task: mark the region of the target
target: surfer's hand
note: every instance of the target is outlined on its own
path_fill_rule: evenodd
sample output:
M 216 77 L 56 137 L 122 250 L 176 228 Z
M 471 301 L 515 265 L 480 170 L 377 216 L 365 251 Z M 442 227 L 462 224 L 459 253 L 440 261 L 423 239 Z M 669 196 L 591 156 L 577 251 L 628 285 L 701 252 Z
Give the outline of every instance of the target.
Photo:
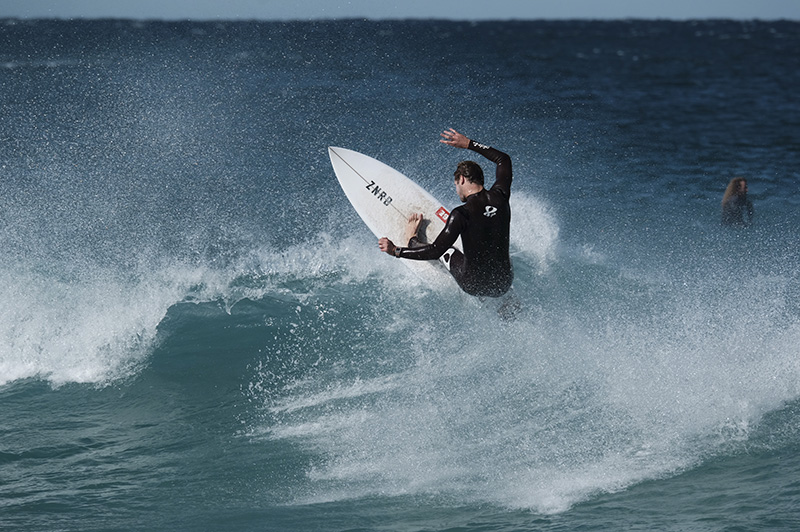
M 385 237 L 379 238 L 379 247 L 381 251 L 394 256 L 395 250 L 395 246 L 393 242 Z
M 465 136 L 454 129 L 450 128 L 444 131 L 440 136 L 444 138 L 440 142 L 459 148 L 465 149 L 469 147 L 470 140 Z
M 406 245 L 410 245 L 409 244 L 412 238 L 417 237 L 419 228 L 423 220 L 423 213 L 412 213 L 409 217 L 406 226 L 405 233 L 405 237 Z

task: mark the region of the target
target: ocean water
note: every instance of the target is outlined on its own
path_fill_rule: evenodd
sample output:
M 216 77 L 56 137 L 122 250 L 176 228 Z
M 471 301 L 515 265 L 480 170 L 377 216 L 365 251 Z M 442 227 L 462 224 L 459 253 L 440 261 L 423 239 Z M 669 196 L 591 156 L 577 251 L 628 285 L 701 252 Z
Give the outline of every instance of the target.
M 4 20 L 0 30 L 0 529 L 17 531 L 206 530 L 263 531 L 787 531 L 800 529 L 800 189 L 800 23 L 783 21 L 446 22 L 442 21 L 247 23 Z M 339 188 L 326 155 L 330 144 L 365 152 L 403 171 L 453 207 L 452 168 L 469 154 L 437 143 L 447 126 L 508 152 L 514 161 L 512 249 L 521 314 L 506 323 L 488 305 L 460 293 L 451 279 L 420 280 L 407 265 L 384 255 Z M 720 226 L 720 203 L 726 184 L 735 175 L 748 178 L 756 215 L 753 227 L 734 231 Z

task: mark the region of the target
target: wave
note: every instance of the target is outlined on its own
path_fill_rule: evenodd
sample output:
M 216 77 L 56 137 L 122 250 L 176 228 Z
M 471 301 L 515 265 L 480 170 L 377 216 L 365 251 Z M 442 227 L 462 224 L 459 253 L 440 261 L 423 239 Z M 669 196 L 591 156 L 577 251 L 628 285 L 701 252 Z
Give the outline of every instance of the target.
M 790 299 L 793 276 L 782 270 L 744 276 L 752 270 L 716 271 L 725 261 L 673 260 L 661 265 L 613 258 L 606 250 L 566 240 L 548 203 L 524 193 L 515 194 L 512 240 L 516 293 L 525 306 L 517 322 L 503 322 L 490 305 L 461 294 L 446 273 L 433 280 L 421 278 L 411 265 L 378 253 L 375 240 L 354 216 L 340 220 L 342 201 L 319 214 L 322 227 L 278 245 L 274 235 L 253 235 L 237 225 L 213 233 L 174 225 L 175 234 L 153 240 L 150 233 L 120 242 L 101 256 L 111 263 L 81 256 L 94 249 L 88 239 L 80 240 L 57 260 L 47 260 L 61 240 L 39 242 L 27 259 L 5 257 L 0 275 L 6 307 L 0 315 L 0 384 L 33 377 L 57 386 L 80 382 L 102 387 L 142 374 L 164 335 L 189 345 L 199 324 L 184 331 L 164 319 L 171 312 L 193 319 L 183 304 L 208 305 L 233 314 L 249 300 L 263 303 L 228 339 L 267 330 L 253 361 L 242 392 L 258 412 L 246 421 L 246 437 L 300 447 L 314 456 L 300 485 L 293 485 L 285 497 L 290 505 L 387 495 L 426 495 L 550 513 L 563 511 L 597 493 L 618 491 L 643 480 L 674 474 L 746 443 L 765 415 L 800 396 L 797 356 L 800 322 Z M 6 237 L 14 249 L 24 242 Z
M 57 230 L 41 230 L 50 236 L 37 239 L 30 229 L 15 235 L 7 234 L 0 276 L 5 307 L 0 315 L 0 385 L 25 378 L 39 378 L 58 386 L 68 383 L 88 383 L 104 386 L 139 374 L 158 344 L 161 324 L 168 312 L 180 303 L 220 304 L 227 313 L 242 300 L 260 300 L 277 296 L 299 303 L 354 285 L 368 285 L 390 270 L 399 287 L 441 290 L 452 288 L 452 281 L 444 275 L 425 280 L 412 268 L 407 268 L 379 253 L 374 240 L 360 227 L 348 236 L 334 224 L 296 244 L 280 247 L 268 242 L 269 235 L 255 236 L 231 227 L 214 234 L 179 227 L 158 238 L 127 231 L 123 223 L 109 238 L 97 243 L 88 234 L 51 236 Z

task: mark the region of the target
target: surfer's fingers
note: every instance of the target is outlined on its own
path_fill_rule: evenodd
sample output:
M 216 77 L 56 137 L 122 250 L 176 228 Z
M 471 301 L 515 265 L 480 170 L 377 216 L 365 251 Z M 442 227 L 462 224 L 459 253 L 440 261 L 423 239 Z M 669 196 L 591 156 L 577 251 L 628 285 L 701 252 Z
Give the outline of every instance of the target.
M 451 128 L 449 128 L 441 133 L 441 136 L 448 139 L 452 140 L 453 137 L 459 135 L 459 134 L 455 129 Z

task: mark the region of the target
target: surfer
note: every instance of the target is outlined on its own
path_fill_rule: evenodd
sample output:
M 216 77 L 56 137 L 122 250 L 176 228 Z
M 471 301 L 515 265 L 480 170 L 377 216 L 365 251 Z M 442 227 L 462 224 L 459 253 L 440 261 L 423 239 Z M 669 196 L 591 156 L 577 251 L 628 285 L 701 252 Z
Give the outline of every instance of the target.
M 455 147 L 474 151 L 496 164 L 496 177 L 494 185 L 488 191 L 484 186 L 484 177 L 482 168 L 474 161 L 461 161 L 454 172 L 455 188 L 459 197 L 464 204 L 453 209 L 444 228 L 432 243 L 420 243 L 416 235 L 423 218 L 421 214 L 414 214 L 409 217 L 406 234 L 408 238 L 407 247 L 399 247 L 386 237 L 379 239 L 379 246 L 382 251 L 399 258 L 418 260 L 436 260 L 451 249 L 457 238 L 461 235 L 464 251 L 453 250 L 449 262 L 449 270 L 463 291 L 474 296 L 500 297 L 510 290 L 513 278 L 513 271 L 509 254 L 509 237 L 511 213 L 509 202 L 512 173 L 511 160 L 508 155 L 496 149 L 476 142 L 451 128 L 442 133 L 440 142 Z
M 750 225 L 752 221 L 754 213 L 752 202 L 747 197 L 748 188 L 746 179 L 742 177 L 736 177 L 730 181 L 724 194 L 722 201 L 722 224 L 726 226 L 741 227 L 745 227 Z

